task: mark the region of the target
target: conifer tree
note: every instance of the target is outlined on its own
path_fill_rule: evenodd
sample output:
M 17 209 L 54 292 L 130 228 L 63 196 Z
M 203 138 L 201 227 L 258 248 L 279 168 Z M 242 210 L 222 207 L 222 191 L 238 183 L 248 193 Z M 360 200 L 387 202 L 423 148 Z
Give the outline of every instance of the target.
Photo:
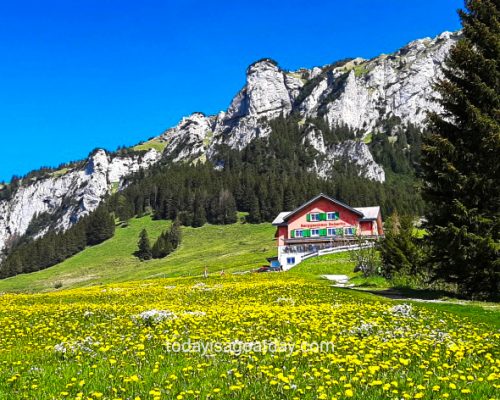
M 198 202 L 195 202 L 194 208 L 194 212 L 192 221 L 191 226 L 194 227 L 200 227 L 204 225 L 207 221 L 205 209 L 204 205 Z
M 173 223 L 168 234 L 168 242 L 171 244 L 172 250 L 176 249 L 179 245 L 181 241 L 182 237 L 181 230 L 181 226 L 180 222 L 177 218 Z
M 140 233 L 138 245 L 139 248 L 137 252 L 136 251 L 136 256 L 142 261 L 146 260 L 150 260 L 152 257 L 152 251 L 148 234 L 145 228 Z
M 152 257 L 156 259 L 165 257 L 172 252 L 172 247 L 171 243 L 169 239 L 169 232 L 165 230 L 158 238 L 154 244 L 152 248 Z
M 262 222 L 259 204 L 259 200 L 255 194 L 254 194 L 250 197 L 249 206 L 249 216 L 248 214 L 247 220 L 251 223 L 258 223 Z
M 102 242 L 110 238 L 114 235 L 115 228 L 115 224 L 114 217 L 107 211 L 106 206 L 99 206 L 87 219 L 86 232 L 88 245 L 94 245 Z
M 463 36 L 451 50 L 444 69 L 444 78 L 436 84 L 444 114 L 430 114 L 430 135 L 425 138 L 422 150 L 422 166 L 424 181 L 424 198 L 428 201 L 427 222 L 428 237 L 431 246 L 430 263 L 435 269 L 436 277 L 457 283 L 463 294 L 471 296 L 492 297 L 500 292 L 500 262 L 499 253 L 500 217 L 500 164 L 497 159 L 500 152 L 500 6 L 498 0 L 466 0 L 466 11 L 460 11 L 463 28 Z

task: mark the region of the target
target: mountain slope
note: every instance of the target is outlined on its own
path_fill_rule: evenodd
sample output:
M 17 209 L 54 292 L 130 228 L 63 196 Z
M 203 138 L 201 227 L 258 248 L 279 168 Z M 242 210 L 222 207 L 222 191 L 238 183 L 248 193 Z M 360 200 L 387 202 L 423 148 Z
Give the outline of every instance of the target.
M 75 287 L 139 279 L 194 275 L 201 274 L 206 266 L 211 273 L 223 269 L 227 271 L 241 271 L 255 268 L 266 263 L 266 258 L 275 254 L 274 227 L 269 224 L 235 224 L 222 226 L 208 225 L 195 229 L 186 227 L 182 229 L 183 238 L 180 246 L 175 252 L 163 259 L 141 262 L 132 254 L 136 251 L 139 233 L 143 228 L 147 229 L 151 240 L 155 240 L 163 230 L 167 229 L 170 223 L 164 220 L 154 221 L 147 215 L 146 217 L 131 219 L 128 227 L 124 228 L 117 227 L 114 237 L 99 245 L 91 247 L 55 266 L 34 273 L 18 275 L 14 277 L 0 280 L 0 291 L 36 291 L 53 289 L 56 283 L 61 283 L 64 288 Z

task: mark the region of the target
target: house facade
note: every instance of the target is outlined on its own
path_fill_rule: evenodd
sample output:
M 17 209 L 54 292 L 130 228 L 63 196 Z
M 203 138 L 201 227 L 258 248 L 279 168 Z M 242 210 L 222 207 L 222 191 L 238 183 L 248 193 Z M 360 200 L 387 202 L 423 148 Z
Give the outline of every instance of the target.
M 382 219 L 379 206 L 369 207 L 352 207 L 326 195 L 320 194 L 291 212 L 281 212 L 272 223 L 277 227 L 276 236 L 278 251 L 278 261 L 284 269 L 288 269 L 301 262 L 305 255 L 322 250 L 352 245 L 356 245 L 359 236 L 373 241 L 383 235 Z

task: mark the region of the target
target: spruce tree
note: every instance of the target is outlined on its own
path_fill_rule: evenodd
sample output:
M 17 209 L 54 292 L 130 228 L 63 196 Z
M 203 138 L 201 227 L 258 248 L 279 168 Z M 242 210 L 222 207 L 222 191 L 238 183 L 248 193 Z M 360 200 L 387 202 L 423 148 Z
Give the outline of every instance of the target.
M 87 245 L 94 245 L 102 242 L 110 238 L 114 235 L 115 228 L 115 224 L 114 217 L 107 211 L 106 206 L 99 206 L 87 219 L 86 223 L 86 227 Z
M 136 251 L 136 256 L 142 261 L 146 260 L 150 260 L 152 257 L 152 251 L 148 234 L 145 228 L 140 233 L 138 245 L 139 248 L 137 252 Z
M 253 194 L 250 198 L 249 210 L 249 214 L 247 218 L 247 220 L 251 223 L 258 223 L 262 222 L 259 204 L 259 200 L 255 194 Z
M 152 248 L 152 257 L 156 259 L 165 257 L 172 252 L 172 247 L 171 243 L 169 239 L 169 233 L 165 230 L 158 238 L 154 244 Z
M 451 50 L 444 69 L 444 77 L 436 85 L 444 112 L 430 114 L 430 134 L 424 140 L 422 151 L 422 166 L 424 182 L 423 194 L 429 205 L 426 213 L 428 236 L 431 247 L 429 261 L 435 269 L 436 277 L 458 284 L 462 294 L 479 297 L 493 297 L 500 292 L 500 260 L 499 253 L 500 217 L 500 172 L 498 158 L 500 151 L 500 8 L 497 0 L 467 0 L 465 11 L 460 11 L 463 28 L 463 36 Z
M 182 238 L 181 229 L 181 225 L 179 219 L 176 219 L 173 223 L 168 234 L 168 237 L 167 241 L 171 244 L 172 250 L 176 249 L 180 243 Z

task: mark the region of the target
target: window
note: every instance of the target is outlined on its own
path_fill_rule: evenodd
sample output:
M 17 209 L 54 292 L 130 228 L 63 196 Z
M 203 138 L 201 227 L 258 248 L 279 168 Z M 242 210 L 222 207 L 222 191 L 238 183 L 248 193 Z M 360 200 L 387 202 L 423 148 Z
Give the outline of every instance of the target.
M 299 238 L 302 237 L 303 237 L 303 230 L 299 229 L 297 230 L 295 230 L 295 234 L 294 236 Z
M 353 227 L 347 227 L 345 228 L 344 229 L 344 233 L 347 235 L 353 235 L 355 230 Z
M 288 265 L 292 265 L 295 264 L 295 257 L 288 257 L 287 259 L 287 263 Z
M 311 229 L 311 236 L 319 236 L 320 234 L 320 230 L 318 229 Z
M 335 220 L 339 219 L 339 215 L 338 212 L 328 212 L 327 215 L 327 220 Z
M 320 221 L 320 217 L 319 213 L 311 213 L 310 216 L 310 220 L 313 221 Z
M 335 236 L 336 234 L 336 229 L 334 228 L 328 228 L 327 231 L 327 236 Z

